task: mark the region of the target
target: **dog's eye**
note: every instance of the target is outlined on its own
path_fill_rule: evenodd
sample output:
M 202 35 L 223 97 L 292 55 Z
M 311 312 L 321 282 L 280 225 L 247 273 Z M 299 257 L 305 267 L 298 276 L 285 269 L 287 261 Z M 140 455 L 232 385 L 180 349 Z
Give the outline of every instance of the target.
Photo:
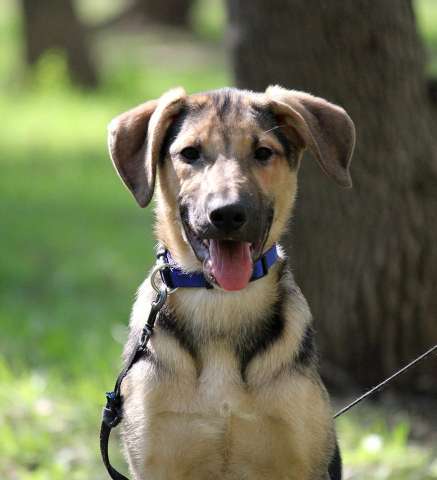
M 193 147 L 185 147 L 180 153 L 184 159 L 187 163 L 192 163 L 196 161 L 200 158 L 200 152 L 197 148 Z
M 262 163 L 267 162 L 272 155 L 273 155 L 273 151 L 269 148 L 265 147 L 260 147 L 255 150 L 254 154 L 254 158 L 258 161 Z

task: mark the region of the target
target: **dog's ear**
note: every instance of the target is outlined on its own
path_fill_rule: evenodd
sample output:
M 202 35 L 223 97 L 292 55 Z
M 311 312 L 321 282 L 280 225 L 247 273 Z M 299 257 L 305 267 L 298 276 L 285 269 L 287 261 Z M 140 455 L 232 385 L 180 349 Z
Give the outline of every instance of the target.
M 266 91 L 266 95 L 275 114 L 278 118 L 279 122 L 292 128 L 299 135 L 304 147 L 308 147 L 319 163 L 323 171 L 340 185 L 344 187 L 351 187 L 352 183 L 349 168 L 355 143 L 355 129 L 354 124 L 346 112 L 342 108 L 323 99 L 299 91 L 287 90 L 278 86 L 271 86 Z
M 147 206 L 153 195 L 157 165 L 162 144 L 167 130 L 173 119 L 182 108 L 186 95 L 185 91 L 180 87 L 167 92 L 157 100 L 149 101 L 120 115 L 111 121 L 108 128 L 108 142 L 111 159 L 122 181 L 130 190 L 141 207 Z

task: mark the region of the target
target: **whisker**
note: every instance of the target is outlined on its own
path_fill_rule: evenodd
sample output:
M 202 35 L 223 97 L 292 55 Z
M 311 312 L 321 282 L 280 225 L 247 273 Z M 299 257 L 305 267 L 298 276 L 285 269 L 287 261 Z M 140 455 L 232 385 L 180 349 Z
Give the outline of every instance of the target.
M 264 134 L 267 133 L 268 133 L 279 128 L 285 127 L 287 125 L 283 124 L 285 125 L 279 125 L 275 126 L 270 129 L 263 132 Z

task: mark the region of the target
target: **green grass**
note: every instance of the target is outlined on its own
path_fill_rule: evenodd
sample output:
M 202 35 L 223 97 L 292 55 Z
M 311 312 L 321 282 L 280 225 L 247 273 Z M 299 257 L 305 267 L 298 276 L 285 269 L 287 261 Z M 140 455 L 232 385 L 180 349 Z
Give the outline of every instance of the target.
M 417 21 L 425 41 L 425 47 L 427 54 L 427 69 L 430 75 L 437 76 L 437 2 L 434 0 L 414 0 L 415 10 Z
M 365 480 L 432 480 L 437 478 L 437 448 L 426 447 L 412 440 L 410 429 L 411 420 L 406 415 L 387 408 L 360 406 L 352 413 L 337 421 L 338 431 L 345 469 L 345 475 L 348 480 L 356 479 Z M 392 421 L 395 416 L 396 421 Z
M 53 94 L 43 93 L 2 98 L 1 110 L 9 117 L 0 135 L 2 150 L 0 184 L 1 197 L 0 208 L 1 227 L 0 276 L 3 285 L 0 291 L 0 384 L 9 386 L 0 391 L 0 478 L 23 479 L 103 478 L 97 459 L 98 418 L 104 391 L 111 386 L 116 370 L 131 301 L 136 288 L 152 260 L 153 241 L 149 230 L 151 212 L 137 209 L 113 173 L 106 154 L 105 125 L 117 109 L 113 103 L 75 93 L 59 92 Z
M 209 0 L 213 10 L 201 6 L 194 15 L 197 35 L 208 40 L 202 45 L 190 34 L 149 32 L 143 35 L 122 33 L 102 34 L 95 43 L 103 84 L 96 93 L 79 92 L 69 85 L 62 56 L 54 52 L 43 60 L 33 76 L 25 75 L 20 62 L 20 24 L 15 2 L 5 0 L 0 7 L 0 110 L 3 116 L 0 136 L 0 398 L 0 478 L 7 480 L 106 479 L 98 454 L 98 428 L 105 390 L 111 388 L 119 366 L 119 358 L 126 332 L 130 307 L 137 287 L 153 261 L 152 211 L 138 208 L 113 171 L 106 151 L 106 125 L 114 115 L 177 84 L 183 85 L 190 91 L 212 88 L 230 83 L 222 50 L 212 41 L 220 36 L 224 16 L 219 1 Z M 382 421 L 386 412 L 372 411 L 347 417 L 338 424 L 349 478 L 426 480 L 437 478 L 436 452 L 426 446 L 411 444 L 407 417 L 393 427 Z M 90 14 L 101 19 L 105 17 L 105 0 L 99 0 Z M 422 0 L 425 18 L 437 15 L 433 1 Z M 437 38 L 434 22 L 423 23 L 426 34 L 433 39 Z M 121 461 L 118 449 L 114 447 L 115 458 Z

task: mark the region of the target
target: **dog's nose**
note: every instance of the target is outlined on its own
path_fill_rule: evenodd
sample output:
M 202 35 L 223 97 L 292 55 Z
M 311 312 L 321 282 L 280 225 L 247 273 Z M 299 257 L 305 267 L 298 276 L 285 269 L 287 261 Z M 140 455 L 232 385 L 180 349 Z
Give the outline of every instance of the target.
M 228 204 L 216 208 L 210 212 L 209 217 L 212 224 L 219 230 L 226 233 L 231 233 L 239 230 L 246 223 L 247 219 L 247 215 L 244 207 L 240 204 Z

